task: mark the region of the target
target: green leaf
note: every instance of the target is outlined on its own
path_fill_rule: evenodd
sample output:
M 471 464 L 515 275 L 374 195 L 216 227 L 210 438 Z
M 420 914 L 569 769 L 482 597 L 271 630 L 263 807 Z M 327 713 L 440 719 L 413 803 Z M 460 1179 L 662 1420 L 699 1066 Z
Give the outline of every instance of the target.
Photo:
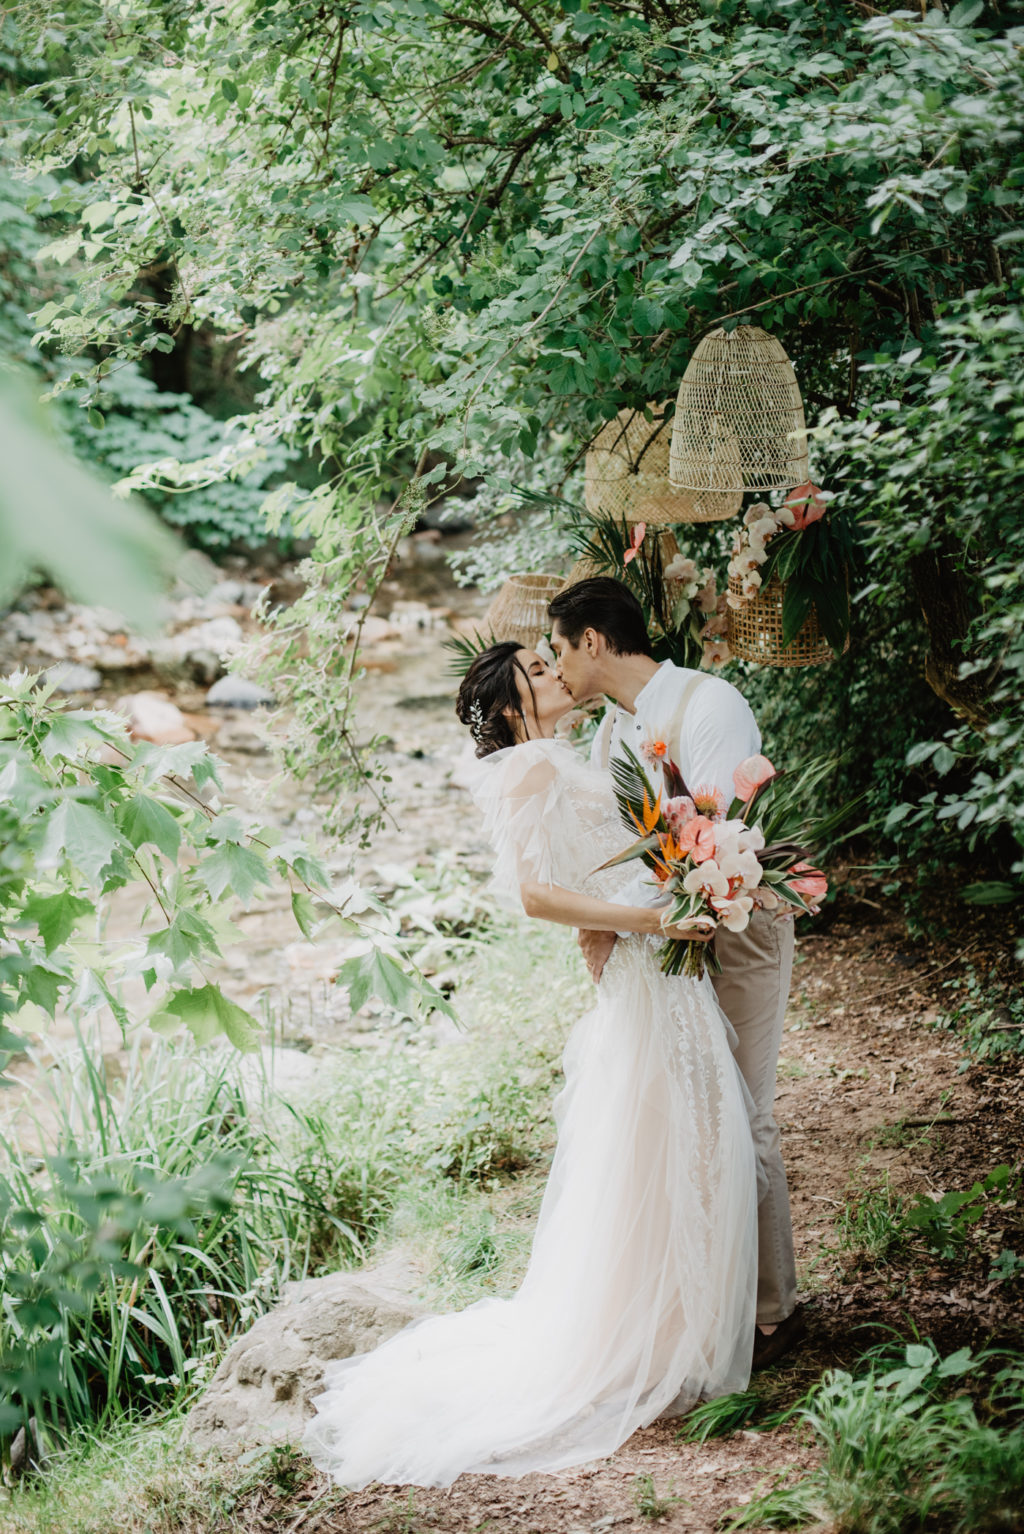
M 783 628 L 782 641 L 784 646 L 790 644 L 796 637 L 807 618 L 813 604 L 813 594 L 803 582 L 793 579 L 787 584 L 783 600 Z
M 662 328 L 665 312 L 661 304 L 649 298 L 641 296 L 635 300 L 632 310 L 633 326 L 639 336 L 653 335 Z
M 46 570 L 67 593 L 82 601 L 109 605 L 149 632 L 157 627 L 162 578 L 176 563 L 179 545 L 153 513 L 138 503 L 117 500 L 58 444 L 51 425 L 37 401 L 39 386 L 8 373 L 0 382 L 0 461 L 5 466 L 0 486 L 0 602 L 18 592 L 34 569 Z
M 220 90 L 223 96 L 228 102 L 233 103 L 237 101 L 238 97 L 238 90 L 236 85 L 233 80 L 228 77 L 223 77 L 220 82 Z
M 250 1052 L 258 1047 L 261 1030 L 257 1020 L 223 995 L 219 988 L 211 983 L 201 987 L 184 989 L 173 992 L 151 1024 L 162 1018 L 170 1017 L 179 1019 L 188 1029 L 199 1044 L 207 1044 L 223 1033 L 239 1051 Z
M 977 905 L 996 905 L 1009 904 L 1021 899 L 1024 894 L 1024 887 L 1003 881 L 979 881 L 965 886 L 960 891 L 961 898 L 969 903 Z
M 167 927 L 151 935 L 147 942 L 147 953 L 166 953 L 176 969 L 195 959 L 218 952 L 214 930 L 206 920 L 188 907 L 183 907 L 176 912 Z
M 315 907 L 310 896 L 303 891 L 292 892 L 291 899 L 291 905 L 294 918 L 302 933 L 308 940 L 312 939 L 319 923 Z
M 59 947 L 67 940 L 80 917 L 95 910 L 92 902 L 65 890 L 49 896 L 35 895 L 26 904 L 19 919 L 34 922 L 37 926 L 47 954 Z
M 410 974 L 390 955 L 377 948 L 372 948 L 368 953 L 350 958 L 340 966 L 335 983 L 348 989 L 351 1010 L 356 1013 L 373 994 L 401 1015 L 415 1017 L 423 1011 L 440 1011 L 454 1020 L 456 1014 L 447 999 L 418 972 Z
M 34 965 L 24 974 L 22 988 L 23 998 L 37 1005 L 52 1018 L 55 1013 L 61 986 L 67 986 L 70 977 L 44 965 Z
M 48 717 L 46 730 L 40 734 L 40 749 L 44 758 L 49 762 L 60 756 L 68 760 L 77 760 L 84 746 L 103 746 L 108 736 L 98 728 L 98 719 L 88 720 L 78 711 L 68 713 L 56 713 Z
M 138 848 L 148 843 L 156 847 L 170 859 L 176 858 L 181 842 L 181 830 L 177 819 L 157 798 L 144 793 L 139 793 L 125 805 L 119 819 L 121 829 L 134 847 Z
M 271 883 L 269 869 L 265 859 L 252 848 L 230 841 L 223 841 L 216 851 L 202 858 L 197 870 L 199 877 L 214 899 L 219 899 L 228 889 L 246 904 L 260 885 Z
M 94 884 L 98 882 L 101 871 L 109 862 L 119 840 L 117 830 L 107 818 L 88 805 L 69 797 L 47 816 L 41 858 L 44 863 L 57 861 L 61 853 Z

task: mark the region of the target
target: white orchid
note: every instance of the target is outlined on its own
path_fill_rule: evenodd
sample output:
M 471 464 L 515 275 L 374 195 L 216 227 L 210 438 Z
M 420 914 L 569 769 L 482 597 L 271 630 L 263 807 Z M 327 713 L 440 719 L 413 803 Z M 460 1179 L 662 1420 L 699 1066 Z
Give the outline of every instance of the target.
M 738 896 L 731 900 L 720 900 L 712 898 L 711 904 L 718 913 L 719 924 L 732 931 L 743 931 L 748 924 L 754 901 L 750 896 Z
M 739 850 L 719 857 L 719 866 L 722 872 L 730 881 L 739 879 L 745 888 L 750 889 L 754 888 L 760 883 L 763 871 L 755 853 L 749 850 Z
M 694 560 L 678 553 L 665 568 L 663 573 L 665 579 L 683 582 L 687 584 L 699 583 L 699 575 L 698 568 Z
M 715 897 L 727 899 L 729 890 L 729 881 L 722 873 L 715 859 L 708 859 L 688 872 L 683 881 L 683 888 L 690 894 L 703 893 L 712 899 L 712 905 Z

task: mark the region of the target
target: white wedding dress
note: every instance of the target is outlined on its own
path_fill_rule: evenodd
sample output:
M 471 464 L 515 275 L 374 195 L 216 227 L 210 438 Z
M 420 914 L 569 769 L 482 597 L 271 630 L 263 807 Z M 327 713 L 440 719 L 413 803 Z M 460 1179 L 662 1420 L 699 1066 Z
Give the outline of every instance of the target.
M 565 1085 L 555 1104 L 559 1138 L 525 1278 L 512 1299 L 484 1298 L 461 1312 L 419 1320 L 370 1353 L 332 1364 L 303 1443 L 315 1464 L 350 1489 L 374 1482 L 443 1487 L 465 1472 L 507 1475 L 547 1471 L 609 1455 L 637 1429 L 661 1415 L 746 1386 L 752 1354 L 755 1309 L 757 1184 L 745 1089 L 730 1051 L 729 1028 L 709 981 L 663 976 L 654 940 L 633 935 L 619 939 L 597 988 L 595 1005 L 574 1027 L 564 1055 Z M 526 876 L 622 903 L 637 903 L 637 862 L 596 874 L 594 868 L 627 844 L 607 773 L 586 763 L 565 743 L 541 739 L 496 753 L 480 762 L 471 786 L 496 852 L 495 887 L 518 906 L 518 882 Z

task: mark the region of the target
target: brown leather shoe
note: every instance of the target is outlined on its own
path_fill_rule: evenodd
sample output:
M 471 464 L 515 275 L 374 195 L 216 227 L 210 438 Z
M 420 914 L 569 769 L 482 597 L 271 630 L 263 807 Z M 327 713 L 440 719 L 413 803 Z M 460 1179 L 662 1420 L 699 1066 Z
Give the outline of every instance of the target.
M 801 1342 L 807 1334 L 807 1326 L 802 1307 L 798 1305 L 793 1312 L 776 1326 L 774 1331 L 768 1334 L 756 1329 L 752 1365 L 752 1371 L 757 1371 L 770 1367 Z

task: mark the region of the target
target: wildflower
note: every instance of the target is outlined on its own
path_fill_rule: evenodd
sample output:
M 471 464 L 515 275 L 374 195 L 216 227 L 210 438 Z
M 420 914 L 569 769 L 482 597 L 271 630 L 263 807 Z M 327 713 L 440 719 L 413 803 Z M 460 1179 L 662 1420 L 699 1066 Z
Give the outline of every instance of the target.
M 649 765 L 655 766 L 664 759 L 667 753 L 667 745 L 665 741 L 658 739 L 649 739 L 642 742 L 640 749 L 640 754 Z

